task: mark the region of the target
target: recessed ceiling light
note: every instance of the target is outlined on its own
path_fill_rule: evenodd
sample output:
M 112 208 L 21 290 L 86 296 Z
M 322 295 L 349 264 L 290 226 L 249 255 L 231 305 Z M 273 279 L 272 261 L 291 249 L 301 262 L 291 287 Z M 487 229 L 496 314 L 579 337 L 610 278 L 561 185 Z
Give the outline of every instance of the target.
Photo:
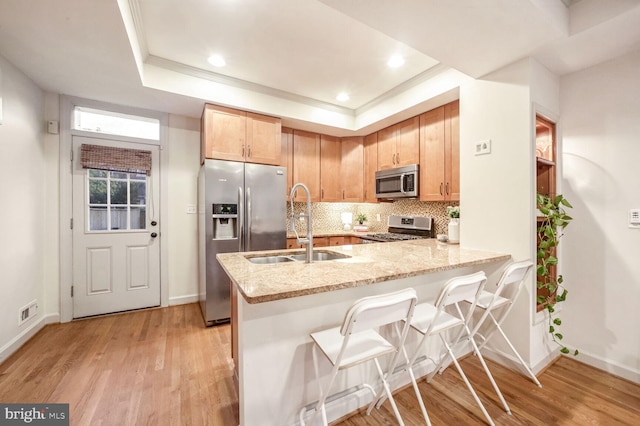
M 214 54 L 208 58 L 208 62 L 212 65 L 216 67 L 224 67 L 226 64 L 226 62 L 222 56 L 217 54 Z
M 388 66 L 392 68 L 397 68 L 401 66 L 405 63 L 405 61 L 403 57 L 399 55 L 394 55 L 389 58 L 389 59 L 387 63 Z
M 337 100 L 341 102 L 345 102 L 349 100 L 350 98 L 348 94 L 343 92 L 341 93 L 339 93 L 336 97 Z

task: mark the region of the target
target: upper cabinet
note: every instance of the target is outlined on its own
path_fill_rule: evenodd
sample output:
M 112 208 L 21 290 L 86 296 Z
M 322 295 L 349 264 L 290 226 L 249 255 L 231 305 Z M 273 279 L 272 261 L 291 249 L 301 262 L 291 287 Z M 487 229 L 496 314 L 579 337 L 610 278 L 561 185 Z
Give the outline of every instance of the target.
M 363 144 L 363 154 L 364 160 L 363 171 L 363 190 L 364 188 L 363 199 L 364 202 L 378 202 L 375 190 L 375 173 L 377 170 L 378 159 L 377 161 L 377 149 L 378 133 L 374 133 L 364 137 Z
M 377 152 L 378 170 L 387 169 L 406 165 L 419 163 L 420 159 L 419 117 L 415 117 L 378 131 L 378 150 Z
M 287 184 L 286 195 L 288 201 L 293 184 L 293 130 L 289 128 L 282 128 L 281 139 L 281 166 L 286 167 L 287 173 Z
M 281 119 L 205 103 L 202 120 L 201 163 L 206 158 L 274 165 L 281 165 Z
M 321 193 L 320 201 L 327 202 L 331 202 L 342 201 L 342 196 L 340 172 L 341 168 L 341 144 L 339 138 L 333 136 L 321 135 L 320 162 L 320 171 Z
M 459 146 L 459 102 L 456 101 L 420 115 L 420 139 L 421 143 L 420 152 L 420 201 L 460 201 Z
M 341 156 L 340 171 L 342 194 L 342 201 L 347 202 L 362 202 L 364 189 L 363 180 L 365 173 L 363 173 L 364 169 L 363 137 L 346 137 L 341 139 Z
M 309 189 L 311 196 L 311 201 L 316 202 L 321 201 L 320 196 L 320 151 L 321 143 L 319 134 L 298 130 L 293 130 L 293 184 L 298 183 L 304 183 Z M 295 201 L 306 201 L 306 195 L 303 190 L 298 190 L 296 194 Z

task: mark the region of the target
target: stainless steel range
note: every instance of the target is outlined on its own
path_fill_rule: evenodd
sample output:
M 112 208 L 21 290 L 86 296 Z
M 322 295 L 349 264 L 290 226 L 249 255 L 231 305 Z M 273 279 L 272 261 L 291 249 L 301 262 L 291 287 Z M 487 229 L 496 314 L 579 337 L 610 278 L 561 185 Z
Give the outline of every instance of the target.
M 388 221 L 388 232 L 364 235 L 360 236 L 363 243 L 384 242 L 411 240 L 427 238 L 433 238 L 433 221 L 431 217 L 394 216 L 389 216 Z

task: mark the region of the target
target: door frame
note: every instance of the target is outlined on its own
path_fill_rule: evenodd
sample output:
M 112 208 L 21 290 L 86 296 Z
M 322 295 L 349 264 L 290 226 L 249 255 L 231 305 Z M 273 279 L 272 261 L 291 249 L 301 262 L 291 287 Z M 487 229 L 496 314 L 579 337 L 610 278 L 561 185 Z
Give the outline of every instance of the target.
M 158 231 L 160 235 L 160 302 L 162 307 L 169 306 L 168 273 L 168 229 L 164 222 L 168 219 L 168 179 L 167 166 L 168 162 L 166 149 L 168 137 L 168 114 L 155 111 L 112 104 L 62 95 L 60 99 L 60 140 L 59 163 L 60 192 L 59 221 L 60 249 L 60 322 L 70 322 L 73 318 L 73 300 L 71 296 L 73 269 L 72 231 L 70 226 L 72 215 L 72 136 L 96 137 L 141 144 L 141 148 L 145 145 L 159 145 L 159 171 L 160 175 L 159 202 L 159 224 Z M 156 141 L 143 139 L 75 130 L 71 128 L 71 121 L 73 110 L 77 106 L 100 109 L 158 119 L 160 123 L 160 140 Z

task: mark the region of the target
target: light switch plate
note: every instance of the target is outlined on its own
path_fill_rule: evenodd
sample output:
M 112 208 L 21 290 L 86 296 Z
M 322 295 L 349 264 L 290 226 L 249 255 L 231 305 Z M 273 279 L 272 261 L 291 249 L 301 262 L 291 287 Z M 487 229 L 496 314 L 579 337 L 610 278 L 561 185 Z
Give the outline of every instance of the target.
M 640 209 L 632 209 L 630 210 L 629 211 L 629 219 L 628 226 L 631 228 L 640 228 Z
M 475 152 L 474 152 L 476 156 L 481 155 L 490 154 L 491 152 L 491 141 L 492 140 L 489 139 L 481 141 L 475 143 Z

